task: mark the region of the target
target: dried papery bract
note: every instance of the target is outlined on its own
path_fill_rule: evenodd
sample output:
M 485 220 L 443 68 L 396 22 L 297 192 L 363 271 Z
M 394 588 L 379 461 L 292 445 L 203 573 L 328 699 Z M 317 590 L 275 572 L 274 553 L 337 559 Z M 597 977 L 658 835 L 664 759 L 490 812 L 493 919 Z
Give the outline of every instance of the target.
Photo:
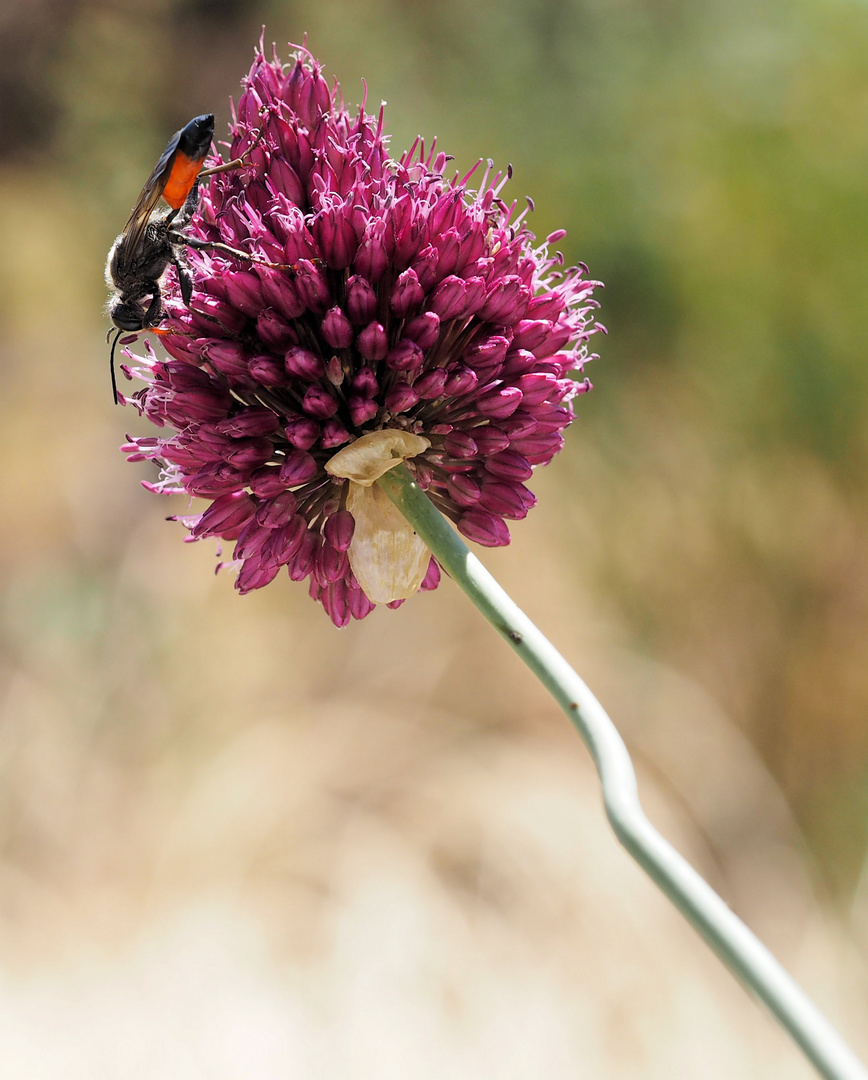
M 347 498 L 347 508 L 356 521 L 355 535 L 349 549 L 350 565 L 361 588 L 374 603 L 388 603 L 409 598 L 420 588 L 428 571 L 431 554 L 400 512 L 381 488 L 376 485 L 365 487 L 351 482 Z
M 167 361 L 148 353 L 133 371 L 147 384 L 130 401 L 159 427 L 157 434 L 134 439 L 126 448 L 132 460 L 152 459 L 162 471 L 152 489 L 206 499 L 205 511 L 183 518 L 193 539 L 215 536 L 231 543 L 241 593 L 269 584 L 282 570 L 293 580 L 305 580 L 337 626 L 368 615 L 377 601 L 397 606 L 409 592 L 437 587 L 440 570 L 405 533 L 389 525 L 393 511 L 375 494 L 356 491 L 359 480 L 329 467 L 342 452 L 368 453 L 366 440 L 420 439 L 395 451 L 442 514 L 468 539 L 491 546 L 509 543 L 508 521 L 524 518 L 536 501 L 526 481 L 561 448 L 576 397 L 591 387 L 582 375 L 596 302 L 584 267 L 564 269 L 560 255 L 548 249 L 565 235 L 559 231 L 538 245 L 517 208 L 501 198 L 507 177 L 489 170 L 447 177 L 448 157 L 419 142 L 401 157 L 389 158 L 382 112 L 348 111 L 310 54 L 300 48 L 288 67 L 258 51 L 236 108 L 229 153 L 242 167 L 208 177 L 187 232 L 200 246 L 186 252 L 195 288 L 187 304 L 171 267 L 163 284 Z M 403 569 L 388 584 L 383 569 L 393 559 Z M 254 263 L 233 257 L 227 247 L 257 257 Z
M 346 508 L 353 516 L 355 526 L 348 552 L 350 566 L 362 591 L 375 603 L 388 603 L 409 598 L 420 588 L 428 570 L 431 554 L 392 501 L 375 483 L 378 479 L 401 462 L 424 452 L 431 445 L 428 439 L 393 429 L 385 429 L 363 436 L 339 452 L 325 464 L 325 469 L 330 475 L 348 480 Z

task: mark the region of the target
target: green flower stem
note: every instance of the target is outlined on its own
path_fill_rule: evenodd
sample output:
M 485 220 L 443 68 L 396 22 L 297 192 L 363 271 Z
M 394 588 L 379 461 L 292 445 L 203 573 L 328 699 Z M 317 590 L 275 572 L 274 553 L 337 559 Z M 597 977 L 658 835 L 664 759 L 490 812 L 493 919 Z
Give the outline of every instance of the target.
M 868 1073 L 837 1032 L 775 958 L 694 869 L 678 853 L 648 821 L 639 802 L 635 772 L 627 749 L 612 721 L 587 686 L 489 574 L 415 482 L 403 463 L 385 474 L 378 481 L 446 571 L 557 700 L 591 752 L 601 779 L 606 814 L 620 842 L 696 929 L 733 973 L 766 1004 L 820 1073 L 829 1080 L 868 1080 Z

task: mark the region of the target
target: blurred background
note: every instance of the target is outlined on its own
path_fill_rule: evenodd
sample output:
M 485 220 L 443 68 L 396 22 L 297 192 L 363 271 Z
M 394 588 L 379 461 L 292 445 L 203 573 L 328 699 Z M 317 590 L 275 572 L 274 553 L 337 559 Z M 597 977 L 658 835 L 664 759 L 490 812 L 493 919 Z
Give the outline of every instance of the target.
M 868 7 L 846 0 L 484 0 L 412 5 L 402 1 L 4 0 L 0 6 L 0 439 L 4 463 L 0 575 L 0 1058 L 8 1080 L 183 1078 L 810 1077 L 813 1071 L 620 850 L 605 823 L 590 758 L 562 716 L 450 585 L 341 631 L 288 579 L 242 599 L 215 569 L 213 544 L 184 545 L 175 503 L 144 492 L 149 466 L 126 464 L 117 447 L 142 421 L 111 405 L 102 276 L 105 254 L 170 133 L 198 112 L 215 111 L 221 130 L 263 25 L 284 58 L 302 35 L 351 104 L 384 100 L 396 155 L 421 132 L 468 169 L 479 156 L 514 165 L 513 197 L 533 196 L 536 235 L 567 227 L 564 253 L 606 283 L 591 395 L 581 399 L 565 452 L 533 481 L 541 503 L 505 548 L 482 558 L 590 683 L 629 741 L 649 815 L 777 954 L 863 1055 L 868 1054 L 868 383 Z

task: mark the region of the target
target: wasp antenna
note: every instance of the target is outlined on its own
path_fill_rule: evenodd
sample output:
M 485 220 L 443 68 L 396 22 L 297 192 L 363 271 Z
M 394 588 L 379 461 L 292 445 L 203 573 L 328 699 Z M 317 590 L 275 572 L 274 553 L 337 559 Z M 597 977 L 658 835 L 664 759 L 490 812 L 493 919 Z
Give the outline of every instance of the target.
M 115 349 L 122 332 L 119 328 L 115 333 L 110 352 L 110 369 L 113 400 L 115 405 L 119 404 L 114 360 L 115 354 Z

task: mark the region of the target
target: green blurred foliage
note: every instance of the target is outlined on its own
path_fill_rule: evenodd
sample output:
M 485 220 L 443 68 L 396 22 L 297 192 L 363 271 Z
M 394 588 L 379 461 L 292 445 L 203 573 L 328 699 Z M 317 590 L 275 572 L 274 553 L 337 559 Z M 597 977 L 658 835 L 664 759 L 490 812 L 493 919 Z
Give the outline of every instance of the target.
M 7 453 L 21 464 L 9 480 L 36 536 L 4 539 L 4 563 L 14 611 L 22 563 L 57 552 L 46 536 L 74 537 L 61 593 L 87 629 L 76 644 L 106 633 L 107 601 L 88 592 L 102 573 L 110 580 L 142 519 L 159 517 L 162 508 L 136 501 L 134 477 L 122 462 L 97 467 L 114 503 L 99 509 L 79 469 L 111 453 L 119 430 L 103 369 L 101 260 L 168 133 L 199 111 L 214 110 L 222 124 L 263 24 L 281 52 L 304 35 L 349 102 L 385 100 L 396 151 L 423 132 L 467 170 L 479 156 L 514 166 L 513 197 L 535 200 L 531 226 L 540 237 L 565 226 L 564 254 L 606 283 L 601 316 L 610 334 L 595 340 L 594 394 L 578 403 L 579 419 L 546 487 L 565 592 L 582 584 L 631 646 L 697 680 L 747 732 L 796 808 L 831 891 L 845 900 L 865 858 L 868 787 L 868 371 L 864 359 L 868 232 L 868 7 L 841 0 L 754 5 L 713 0 L 448 0 L 435 4 L 388 0 L 244 3 L 171 0 L 59 3 L 43 0 L 3 16 L 0 56 L 14 76 L 0 83 L 10 135 L 0 147 L 4 266 L 0 272 Z M 62 637 L 66 618 L 53 611 L 36 636 Z M 18 635 L 43 611 L 40 601 L 12 620 Z M 62 506 L 44 495 L 51 482 L 66 490 Z

